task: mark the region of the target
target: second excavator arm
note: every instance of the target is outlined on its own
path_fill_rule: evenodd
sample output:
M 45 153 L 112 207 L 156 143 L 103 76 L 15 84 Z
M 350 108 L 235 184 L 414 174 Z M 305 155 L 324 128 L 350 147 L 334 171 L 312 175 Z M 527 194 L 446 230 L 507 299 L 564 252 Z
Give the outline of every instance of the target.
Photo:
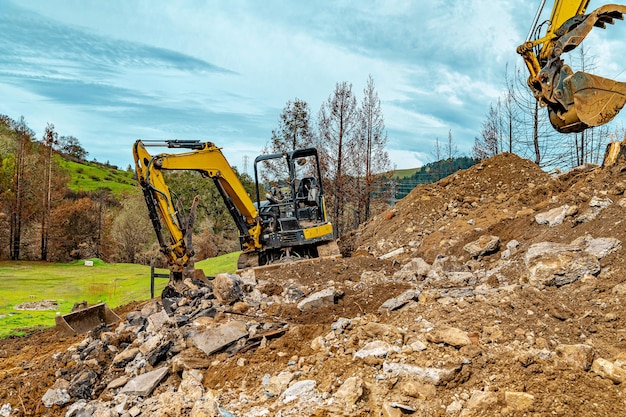
M 536 98 L 542 106 L 547 106 L 553 127 L 562 133 L 579 132 L 587 128 L 601 125 L 609 122 L 617 115 L 626 102 L 626 83 L 601 77 L 584 72 L 575 72 L 561 60 L 561 54 L 571 51 L 579 45 L 594 27 L 605 28 L 606 24 L 613 24 L 615 19 L 622 20 L 626 10 L 626 6 L 614 4 L 604 5 L 585 15 L 589 0 L 555 0 L 546 33 L 542 36 L 537 33 L 539 29 L 537 24 L 544 1 L 540 7 L 527 40 L 517 48 L 517 52 L 522 56 L 529 71 L 528 84 Z

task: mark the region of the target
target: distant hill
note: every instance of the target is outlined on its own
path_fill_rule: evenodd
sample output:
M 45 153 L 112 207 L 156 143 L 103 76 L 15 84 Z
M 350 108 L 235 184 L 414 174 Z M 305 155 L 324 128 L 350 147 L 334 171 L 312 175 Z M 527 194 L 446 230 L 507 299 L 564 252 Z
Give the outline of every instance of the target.
M 85 191 L 94 191 L 98 189 L 108 189 L 114 194 L 118 195 L 127 192 L 131 192 L 135 191 L 137 182 L 134 177 L 134 172 L 121 170 L 109 165 L 93 162 L 82 161 L 71 159 L 61 155 L 58 161 L 62 168 L 69 174 L 70 178 L 68 186 L 71 190 L 76 192 Z

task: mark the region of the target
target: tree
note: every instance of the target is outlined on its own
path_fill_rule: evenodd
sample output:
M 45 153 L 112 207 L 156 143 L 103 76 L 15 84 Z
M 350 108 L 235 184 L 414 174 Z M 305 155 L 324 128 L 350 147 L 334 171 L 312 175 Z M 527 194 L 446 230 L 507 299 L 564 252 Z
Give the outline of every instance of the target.
M 53 146 L 57 145 L 58 141 L 58 134 L 54 129 L 54 124 L 48 123 L 45 129 L 42 140 L 42 144 L 44 148 L 42 153 L 44 166 L 44 170 L 42 199 L 41 222 L 41 260 L 47 260 L 48 246 L 49 221 L 51 208 L 52 194 L 52 177 L 53 155 Z
M 134 263 L 138 254 L 144 249 L 153 237 L 153 232 L 145 202 L 143 197 L 138 195 L 128 196 L 121 201 L 122 207 L 112 223 L 112 237 L 117 249 L 117 259 L 122 262 L 127 262 Z
M 262 153 L 267 154 L 273 154 L 287 152 L 297 149 L 313 146 L 314 138 L 311 128 L 310 112 L 308 104 L 304 101 L 297 98 L 293 101 L 288 101 L 279 117 L 279 125 L 277 129 L 272 130 L 272 136 L 269 143 L 264 148 Z M 281 160 L 267 160 L 262 163 L 261 179 L 267 183 L 282 175 L 285 170 L 284 165 Z
M 364 212 L 359 219 L 359 224 L 370 218 L 375 182 L 381 180 L 381 174 L 392 169 L 388 154 L 385 149 L 388 139 L 385 129 L 385 125 L 381 107 L 381 103 L 375 88 L 373 78 L 370 74 L 364 92 L 364 96 L 359 111 L 360 124 L 356 138 L 356 144 L 355 149 L 361 150 L 359 158 L 354 158 L 355 178 L 364 178 L 364 188 L 358 187 L 359 195 L 358 213 Z M 360 172 L 360 168 L 364 168 L 364 172 Z
M 50 260 L 60 262 L 76 259 L 83 259 L 98 256 L 98 249 L 99 231 L 97 227 L 99 220 L 99 211 L 96 203 L 90 197 L 84 197 L 77 200 L 65 200 L 52 210 L 50 221 L 50 246 L 49 254 Z
M 334 92 L 320 108 L 318 119 L 321 157 L 320 159 L 328 175 L 328 179 L 324 186 L 331 198 L 332 213 L 331 219 L 335 227 L 335 236 L 340 237 L 348 221 L 344 217 L 345 205 L 349 191 L 346 186 L 348 178 L 346 173 L 347 163 L 351 153 L 346 150 L 353 149 L 354 137 L 359 125 L 357 102 L 352 92 L 352 85 L 346 82 L 336 83 Z
M 17 144 L 15 152 L 14 175 L 11 183 L 11 187 L 13 198 L 10 215 L 10 259 L 19 261 L 20 257 L 22 230 L 23 223 L 31 216 L 33 206 L 31 197 L 32 193 L 28 183 L 34 180 L 35 175 L 26 176 L 27 168 L 27 160 L 32 154 L 32 139 L 35 133 L 27 125 L 22 115 L 18 122 L 14 124 L 13 128 L 16 134 Z
M 82 160 L 86 160 L 88 153 L 80 144 L 79 140 L 73 136 L 61 136 L 58 140 L 58 147 L 59 151 L 72 157 Z
M 482 160 L 494 156 L 499 153 L 498 143 L 499 145 L 499 116 L 496 108 L 492 104 L 490 106 L 489 112 L 485 121 L 482 126 L 480 138 L 475 138 L 474 145 L 472 149 L 472 154 L 475 159 Z
M 280 116 L 278 128 L 272 131 L 271 143 L 269 149 L 271 153 L 280 153 L 297 149 L 311 146 L 313 142 L 313 134 L 311 130 L 310 110 L 306 101 L 295 98 L 296 100 L 287 102 Z

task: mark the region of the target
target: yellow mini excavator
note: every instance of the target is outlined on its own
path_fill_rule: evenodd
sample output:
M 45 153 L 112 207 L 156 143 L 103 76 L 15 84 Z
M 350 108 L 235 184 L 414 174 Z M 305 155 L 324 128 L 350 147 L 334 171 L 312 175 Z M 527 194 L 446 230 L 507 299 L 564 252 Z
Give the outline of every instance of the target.
M 541 106 L 547 106 L 551 123 L 556 130 L 563 133 L 580 132 L 590 127 L 599 126 L 609 122 L 617 115 L 626 102 L 626 83 L 613 80 L 582 72 L 574 72 L 561 58 L 561 54 L 571 51 L 579 45 L 594 27 L 605 28 L 606 24 L 613 24 L 615 19 L 623 20 L 626 6 L 615 4 L 604 5 L 585 15 L 589 0 L 555 0 L 548 25 L 537 25 L 546 0 L 542 0 L 526 41 L 516 49 L 522 56 L 529 71 L 528 85 Z M 541 33 L 544 26 L 548 27 L 545 33 Z
M 241 251 L 238 267 L 242 269 L 284 262 L 340 255 L 335 239 L 332 225 L 327 219 L 321 173 L 317 150 L 313 148 L 300 149 L 278 154 L 262 155 L 255 159 L 254 168 L 256 187 L 256 202 L 252 200 L 219 148 L 210 142 L 171 140 L 166 141 L 138 141 L 132 146 L 138 180 L 142 188 L 152 223 L 162 251 L 167 259 L 170 272 L 170 286 L 176 289 L 181 288 L 184 277 L 193 275 L 193 248 L 191 239 L 199 196 L 195 198 L 187 216 L 175 202 L 163 172 L 170 170 L 191 170 L 213 180 L 239 231 Z M 189 149 L 180 153 L 163 153 L 153 156 L 148 153 L 146 146 Z M 167 233 L 163 233 L 162 226 L 166 227 Z M 269 191 L 262 196 L 264 190 Z

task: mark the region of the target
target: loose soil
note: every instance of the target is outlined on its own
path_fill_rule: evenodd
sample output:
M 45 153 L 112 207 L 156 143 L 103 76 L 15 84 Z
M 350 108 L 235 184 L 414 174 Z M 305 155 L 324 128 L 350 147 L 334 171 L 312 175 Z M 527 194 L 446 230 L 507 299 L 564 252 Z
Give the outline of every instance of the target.
M 479 410 L 468 415 L 599 416 L 626 416 L 626 382 L 618 384 L 591 371 L 574 369 L 544 358 L 536 352 L 553 351 L 558 344 L 586 344 L 592 346 L 596 357 L 612 359 L 626 354 L 626 295 L 613 290 L 626 282 L 623 247 L 601 260 L 601 273 L 561 287 L 536 288 L 528 284 L 521 258 L 531 244 L 541 242 L 569 243 L 582 236 L 617 238 L 626 245 L 625 208 L 620 203 L 626 188 L 626 165 L 604 168 L 584 166 L 557 176 L 550 176 L 529 161 L 510 154 L 501 154 L 431 185 L 418 186 L 408 196 L 339 242 L 345 258 L 302 264 L 288 264 L 257 274 L 258 288 L 268 296 L 305 287 L 308 294 L 332 286 L 343 293 L 332 307 L 302 313 L 294 303 L 275 303 L 263 308 L 264 317 L 288 325 L 288 332 L 268 340 L 267 346 L 251 349 L 232 355 L 226 352 L 215 354 L 204 378 L 204 386 L 222 394 L 221 403 L 228 404 L 238 400 L 227 396 L 236 389 L 259 392 L 264 374 L 275 375 L 288 367 L 288 362 L 304 358 L 308 378 L 316 380 L 321 391 L 332 392 L 351 375 L 373 379 L 383 360 L 355 361 L 344 352 L 357 348 L 367 334 L 353 334 L 338 351 L 331 351 L 325 361 L 314 361 L 313 340 L 330 332 L 330 326 L 340 318 L 359 318 L 400 329 L 405 339 L 425 321 L 460 328 L 475 338 L 476 343 L 459 349 L 441 344 L 420 352 L 416 361 L 424 366 L 440 367 L 467 360 L 457 378 L 420 398 L 407 396 L 401 400 L 417 408 L 424 399 L 436 405 L 423 415 L 446 415 L 446 407 L 456 400 L 466 401 L 476 390 L 497 392 L 499 401 L 489 410 Z M 487 281 L 494 287 L 510 287 L 510 292 L 496 301 L 485 297 L 459 298 L 424 296 L 411 307 L 392 312 L 379 312 L 380 304 L 412 288 L 412 283 L 390 279 L 411 258 L 421 257 L 431 265 L 440 256 L 450 256 L 486 271 L 501 259 L 501 252 L 471 260 L 464 246 L 484 235 L 498 236 L 503 246 L 514 238 L 520 245 L 511 262 Z M 25 337 L 0 340 L 0 404 L 11 403 L 15 415 L 66 415 L 63 407 L 44 408 L 41 398 L 58 378 L 54 355 L 80 342 L 83 337 L 61 337 L 51 329 L 35 332 Z M 563 205 L 576 206 L 578 214 L 586 211 L 593 196 L 612 199 L 613 203 L 588 223 L 576 223 L 571 215 L 563 224 L 552 227 L 536 223 L 535 215 Z M 521 412 L 506 406 L 505 392 L 523 392 L 533 394 L 533 405 Z M 377 405 L 367 403 L 368 393 L 352 415 L 379 415 Z M 118 315 L 141 308 L 138 303 L 115 309 Z M 387 260 L 379 257 L 399 249 L 404 250 Z M 328 410 L 309 415 L 340 415 Z M 387 381 L 390 390 L 399 382 L 397 378 Z

